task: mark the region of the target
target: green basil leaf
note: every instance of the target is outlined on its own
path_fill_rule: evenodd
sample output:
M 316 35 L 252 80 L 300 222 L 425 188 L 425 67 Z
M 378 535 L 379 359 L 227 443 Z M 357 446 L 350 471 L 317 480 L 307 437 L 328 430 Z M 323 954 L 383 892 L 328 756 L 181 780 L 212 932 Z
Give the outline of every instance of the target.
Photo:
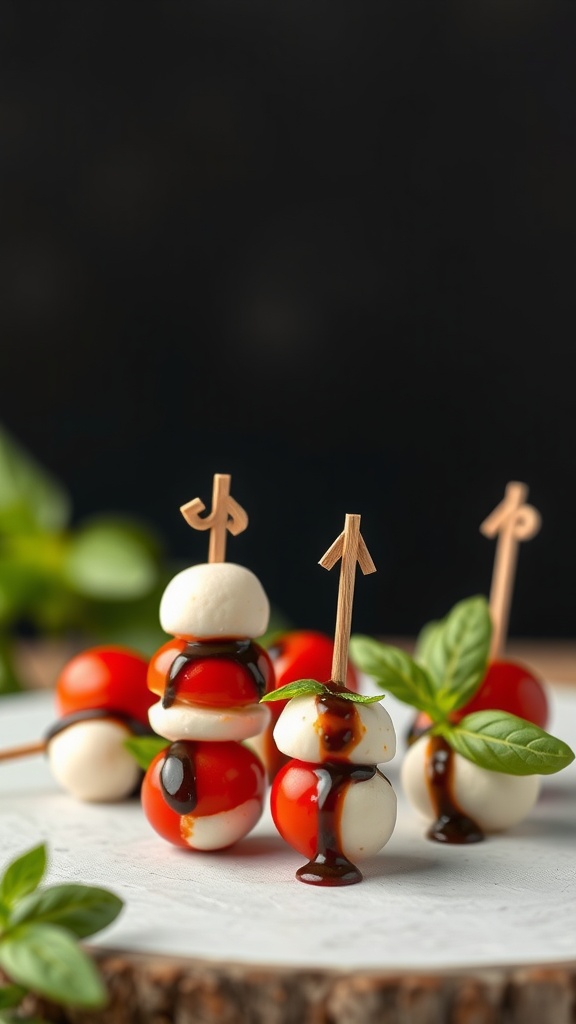
M 426 665 L 435 684 L 437 708 L 445 715 L 465 705 L 475 693 L 486 674 L 492 629 L 488 602 L 484 596 L 476 596 L 458 602 L 444 619 L 425 637 L 425 649 Z
M 158 576 L 158 561 L 154 545 L 149 535 L 141 526 L 129 521 L 101 517 L 80 528 L 71 539 L 64 566 L 65 576 L 73 588 L 83 596 L 102 600 L 131 600 L 144 596 L 154 587 Z
M 406 653 L 400 649 L 383 643 L 367 636 L 357 634 L 350 637 L 349 650 L 351 660 L 359 670 L 372 677 L 376 684 L 403 702 L 426 712 L 435 721 L 439 718 L 435 702 L 434 686 L 427 671 L 421 667 Z
M 159 753 L 170 745 L 170 741 L 160 737 L 144 736 L 131 736 L 123 741 L 124 746 L 134 758 L 142 769 L 146 771 L 150 764 Z
M 423 667 L 430 670 L 429 657 L 429 650 L 433 643 L 436 631 L 441 627 L 441 621 L 433 620 L 425 625 L 419 633 L 416 639 L 414 649 L 414 659 Z
M 326 687 L 324 684 L 312 679 L 301 679 L 289 683 L 264 695 L 261 699 L 261 702 L 266 702 L 289 699 L 296 696 L 307 695 L 317 695 L 326 691 Z
M 62 529 L 70 522 L 71 504 L 67 493 L 61 486 L 5 429 L 0 427 L 0 533 L 18 533 L 36 530 L 57 531 Z
M 46 848 L 45 844 L 40 844 L 19 857 L 9 864 L 0 880 L 0 901 L 11 908 L 22 898 L 36 889 L 45 873 L 47 860 Z
M 465 716 L 457 725 L 443 727 L 442 732 L 449 744 L 460 754 L 481 767 L 491 770 L 513 775 L 552 774 L 564 768 L 574 760 L 574 753 L 568 745 L 535 725 L 519 717 L 500 711 L 487 710 L 475 712 Z
M 67 930 L 52 925 L 32 922 L 21 926 L 3 937 L 0 943 L 0 965 L 11 979 L 35 992 L 64 1005 L 95 1008 L 102 1007 L 106 1002 L 106 991 L 94 964 L 78 945 L 73 936 Z
M 26 989 L 14 984 L 0 986 L 0 1009 L 7 1009 L 12 1008 L 18 1005 L 26 994 Z
M 11 928 L 30 921 L 53 924 L 67 929 L 79 938 L 84 938 L 100 931 L 114 921 L 122 909 L 123 903 L 119 897 L 109 891 L 93 886 L 69 883 L 57 885 L 32 893 L 19 902 L 11 917 Z
M 354 691 L 345 690 L 336 694 L 339 698 L 356 703 L 369 704 L 381 701 L 385 695 L 382 694 L 369 696 L 358 693 Z M 326 687 L 327 692 L 334 692 L 327 689 Z

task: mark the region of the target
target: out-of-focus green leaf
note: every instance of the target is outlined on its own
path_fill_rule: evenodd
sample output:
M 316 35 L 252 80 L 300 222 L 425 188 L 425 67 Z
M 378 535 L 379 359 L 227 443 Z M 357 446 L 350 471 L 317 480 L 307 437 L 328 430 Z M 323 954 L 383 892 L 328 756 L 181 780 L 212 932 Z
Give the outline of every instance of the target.
M 36 529 L 54 531 L 63 529 L 69 521 L 71 508 L 69 496 L 65 490 L 4 428 L 0 427 L 0 533 L 25 532 Z
M 64 567 L 65 576 L 75 590 L 88 597 L 105 600 L 125 600 L 141 598 L 153 588 L 158 578 L 158 557 L 155 548 L 155 538 L 139 524 L 113 517 L 99 517 L 78 530 L 71 539 Z
M 11 654 L 11 645 L 8 637 L 0 635 L 0 695 L 18 692 L 23 688 L 15 670 Z

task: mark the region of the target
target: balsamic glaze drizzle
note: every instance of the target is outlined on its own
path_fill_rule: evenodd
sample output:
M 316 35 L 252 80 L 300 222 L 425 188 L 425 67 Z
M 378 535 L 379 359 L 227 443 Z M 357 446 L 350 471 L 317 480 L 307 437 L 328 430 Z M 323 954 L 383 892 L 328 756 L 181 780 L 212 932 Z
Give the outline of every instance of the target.
M 105 708 L 93 708 L 80 710 L 61 717 L 52 724 L 45 732 L 45 739 L 47 743 L 56 735 L 68 727 L 85 720 L 98 719 L 109 719 L 116 720 L 127 726 L 134 735 L 143 736 L 155 735 L 151 727 L 147 726 L 123 712 Z
M 168 747 L 160 772 L 160 783 L 163 796 L 166 802 L 177 814 L 182 815 L 190 814 L 197 805 L 196 774 L 193 754 L 194 744 L 189 741 L 176 741 Z
M 478 842 L 484 840 L 484 834 L 476 822 L 460 810 L 453 795 L 453 769 L 454 761 L 452 748 L 441 736 L 431 736 L 427 753 L 427 782 L 436 817 L 426 834 L 428 838 L 440 842 L 460 845 Z

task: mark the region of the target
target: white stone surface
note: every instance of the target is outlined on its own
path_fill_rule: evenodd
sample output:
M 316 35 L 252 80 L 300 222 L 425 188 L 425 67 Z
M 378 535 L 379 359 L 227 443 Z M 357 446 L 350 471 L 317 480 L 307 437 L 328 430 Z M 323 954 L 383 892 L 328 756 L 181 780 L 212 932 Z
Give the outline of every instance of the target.
M 125 900 L 124 910 L 112 926 L 89 941 L 117 949 L 251 963 L 407 970 L 576 961 L 576 764 L 543 780 L 540 798 L 530 815 L 518 827 L 469 847 L 445 847 L 426 839 L 421 818 L 407 804 L 399 783 L 399 768 L 410 711 L 387 696 L 384 700 L 397 730 L 399 751 L 385 769 L 398 795 L 398 820 L 393 835 L 381 853 L 360 862 L 365 881 L 349 887 L 323 889 L 299 883 L 293 875 L 304 859 L 280 840 L 267 809 L 252 833 L 231 849 L 218 853 L 201 853 L 174 848 L 152 831 L 136 799 L 117 805 L 81 804 L 59 789 L 43 756 L 0 764 L 0 866 L 44 839 L 50 848 L 48 882 L 75 881 L 108 886 Z M 50 694 L 0 698 L 0 748 L 38 738 L 53 718 Z M 576 689 L 564 686 L 553 691 L 553 716 L 549 730 L 576 746 Z

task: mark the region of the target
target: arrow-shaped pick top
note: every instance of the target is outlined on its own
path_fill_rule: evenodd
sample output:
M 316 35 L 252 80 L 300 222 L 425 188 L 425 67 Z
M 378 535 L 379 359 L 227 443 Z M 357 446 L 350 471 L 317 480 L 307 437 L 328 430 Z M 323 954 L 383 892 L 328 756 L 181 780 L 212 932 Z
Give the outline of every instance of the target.
M 231 478 L 229 474 L 215 474 L 213 482 L 212 509 L 208 515 L 202 516 L 206 508 L 203 502 L 198 497 L 181 506 L 180 511 L 190 526 L 199 530 L 210 530 L 208 562 L 212 563 L 225 561 L 226 543 L 226 530 L 235 536 L 244 531 L 248 525 L 248 517 L 246 512 L 230 495 L 230 482 Z
M 331 675 L 333 681 L 345 685 L 348 661 L 348 653 L 352 616 L 356 564 L 358 563 L 364 575 L 377 571 L 360 532 L 360 515 L 346 514 L 344 530 L 336 539 L 318 563 L 330 571 L 340 558 L 341 563 L 334 646 Z

